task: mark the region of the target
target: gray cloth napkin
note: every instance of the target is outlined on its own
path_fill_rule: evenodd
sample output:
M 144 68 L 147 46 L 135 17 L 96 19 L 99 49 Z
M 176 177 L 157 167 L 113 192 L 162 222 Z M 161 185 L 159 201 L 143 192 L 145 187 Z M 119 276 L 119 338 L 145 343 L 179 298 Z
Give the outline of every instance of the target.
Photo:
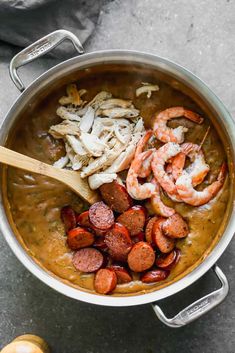
M 100 9 L 106 0 L 0 0 L 0 56 L 9 51 L 14 52 L 13 46 L 25 47 L 45 35 L 57 29 L 66 29 L 75 33 L 83 44 L 86 41 L 93 31 L 99 15 Z M 69 56 L 73 54 L 74 50 L 71 44 L 66 43 L 53 50 L 53 56 Z M 14 51 L 19 51 L 19 48 Z

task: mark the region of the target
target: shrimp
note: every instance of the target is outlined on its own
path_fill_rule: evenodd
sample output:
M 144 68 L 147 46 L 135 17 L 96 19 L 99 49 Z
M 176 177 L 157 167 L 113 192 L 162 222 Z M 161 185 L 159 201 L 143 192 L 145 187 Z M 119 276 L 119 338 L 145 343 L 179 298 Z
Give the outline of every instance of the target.
M 208 165 L 205 161 L 204 154 L 199 145 L 191 143 L 185 143 L 181 145 L 181 151 L 178 155 L 173 158 L 172 163 L 172 173 L 174 180 L 177 180 L 181 175 L 185 164 L 186 156 L 188 156 L 192 162 L 188 168 L 186 168 L 186 172 L 192 177 L 192 185 L 195 186 L 201 184 L 208 173 L 210 169 Z
M 169 142 L 182 143 L 184 140 L 184 132 L 187 132 L 188 130 L 186 127 L 180 126 L 174 129 L 168 127 L 167 122 L 172 119 L 182 117 L 182 116 L 196 123 L 200 124 L 203 122 L 203 118 L 196 113 L 186 109 L 183 107 L 172 107 L 158 113 L 154 115 L 155 122 L 154 120 L 153 130 L 155 135 L 160 141 L 165 142 Z
M 227 172 L 227 164 L 224 162 L 221 167 L 218 175 L 217 180 L 207 187 L 202 191 L 198 191 L 193 188 L 192 180 L 192 176 L 185 171 L 183 171 L 181 176 L 176 180 L 176 186 L 178 193 L 183 201 L 188 204 L 194 206 L 200 206 L 205 204 L 215 197 L 222 187 L 224 183 Z
M 148 158 L 152 152 L 151 150 L 140 153 L 136 156 L 132 162 L 127 175 L 126 182 L 127 190 L 131 197 L 135 199 L 140 200 L 146 199 L 151 197 L 152 193 L 155 191 L 155 187 L 152 183 L 148 183 L 140 184 L 138 180 L 139 172 L 144 160 Z
M 157 151 L 153 153 L 153 157 L 151 165 L 154 176 L 161 186 L 167 193 L 172 200 L 180 202 L 181 200 L 177 192 L 177 190 L 174 182 L 164 169 L 164 167 L 167 161 L 181 152 L 181 149 L 178 143 L 170 142 L 164 145 L 157 150 Z
M 151 182 L 155 185 L 155 190 L 152 195 L 151 198 L 151 204 L 153 209 L 155 213 L 160 215 L 164 217 L 169 217 L 175 214 L 175 210 L 172 208 L 165 205 L 161 199 L 160 192 L 160 186 L 158 182 L 157 182 L 155 178 L 153 178 Z
M 144 178 L 148 177 L 151 173 L 151 169 L 152 153 L 151 153 L 148 158 L 147 158 L 144 160 L 142 165 L 139 170 L 138 175 L 140 178 Z M 149 140 L 152 136 L 153 135 L 153 131 L 152 130 L 148 130 L 145 134 L 139 141 L 137 145 L 135 153 L 135 157 L 139 155 L 139 154 L 143 152 L 144 148 L 147 144 Z M 153 152 L 153 149 L 150 150 Z
M 153 131 L 151 130 L 147 130 L 146 132 L 139 141 L 136 148 L 135 153 L 135 157 L 139 154 L 143 152 L 144 148 L 147 144 L 149 140 L 152 136 L 153 135 Z

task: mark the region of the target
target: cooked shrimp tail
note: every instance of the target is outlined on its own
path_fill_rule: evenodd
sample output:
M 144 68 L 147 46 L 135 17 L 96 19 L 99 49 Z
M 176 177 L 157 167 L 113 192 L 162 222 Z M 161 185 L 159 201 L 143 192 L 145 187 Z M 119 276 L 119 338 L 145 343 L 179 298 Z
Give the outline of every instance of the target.
M 196 113 L 186 109 L 183 107 L 172 107 L 160 112 L 154 116 L 154 123 L 153 127 L 154 133 L 157 138 L 158 139 L 163 142 L 171 142 L 182 143 L 184 140 L 184 132 L 188 131 L 187 127 L 179 126 L 177 128 L 173 129 L 167 126 L 168 121 L 175 118 L 184 117 L 200 125 L 203 121 L 202 117 Z
M 170 176 L 167 173 L 164 168 L 167 161 L 181 152 L 181 148 L 180 147 L 177 143 L 169 142 L 164 145 L 157 150 L 157 151 L 153 153 L 153 159 L 151 165 L 154 176 L 164 190 L 165 190 L 169 197 L 176 201 L 180 202 L 181 200 L 177 192 L 177 190 L 174 182 Z
M 172 216 L 175 212 L 176 211 L 172 208 L 165 205 L 161 199 L 160 190 L 160 186 L 158 182 L 157 182 L 155 178 L 153 178 L 152 182 L 155 186 L 155 190 L 152 195 L 151 198 L 151 205 L 155 213 L 164 217 L 168 217 Z
M 143 137 L 140 139 L 137 145 L 135 153 L 135 157 L 137 156 L 144 151 L 144 149 L 146 146 L 149 140 L 153 135 L 153 131 L 151 130 L 147 130 Z M 139 170 L 138 175 L 141 178 L 147 178 L 151 173 L 151 168 L 152 154 L 150 154 L 149 157 L 144 160 L 142 165 Z
M 221 167 L 218 175 L 217 180 L 207 187 L 202 191 L 198 191 L 193 188 L 192 177 L 185 170 L 182 174 L 177 180 L 176 183 L 177 190 L 182 200 L 186 203 L 195 206 L 200 206 L 205 204 L 216 196 L 223 186 L 227 172 L 227 164 L 223 163 Z
M 143 152 L 136 156 L 132 162 L 127 175 L 126 182 L 127 190 L 131 197 L 137 200 L 141 200 L 145 199 L 150 198 L 155 189 L 155 187 L 152 183 L 148 183 L 140 184 L 138 180 L 139 174 L 139 172 L 144 161 L 152 154 L 152 153 L 151 149 L 147 151 Z

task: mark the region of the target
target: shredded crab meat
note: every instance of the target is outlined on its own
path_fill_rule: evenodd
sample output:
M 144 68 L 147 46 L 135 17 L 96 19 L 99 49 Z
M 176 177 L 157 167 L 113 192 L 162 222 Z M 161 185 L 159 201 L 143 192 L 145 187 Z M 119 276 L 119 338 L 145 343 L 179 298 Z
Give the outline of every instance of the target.
M 99 188 L 99 187 L 105 183 L 109 183 L 117 179 L 117 174 L 115 173 L 106 173 L 102 172 L 100 173 L 96 173 L 88 177 L 88 181 L 90 186 L 90 188 L 94 190 Z
M 72 104 L 76 106 L 80 106 L 82 104 L 82 100 L 78 90 L 75 84 L 71 84 L 67 86 L 66 90 L 67 96 L 64 96 L 60 98 L 59 103 L 62 105 Z M 84 91 L 83 89 L 83 91 L 82 94 Z
M 58 139 L 63 138 L 67 135 L 80 135 L 80 130 L 77 124 L 78 123 L 73 122 L 69 120 L 64 120 L 63 122 L 57 125 L 54 125 L 50 127 L 49 132 L 54 138 Z
M 147 93 L 147 98 L 150 98 L 152 93 L 152 92 L 157 91 L 159 91 L 159 87 L 158 85 L 154 85 L 149 83 L 146 83 L 142 82 L 142 86 L 136 89 L 136 97 L 139 97 L 141 94 L 146 93 Z
M 82 119 L 79 127 L 82 132 L 89 132 L 92 126 L 94 121 L 95 113 L 94 109 L 92 107 L 88 107 L 88 108 L 84 115 Z
M 88 152 L 93 156 L 97 157 L 101 156 L 104 150 L 107 146 L 107 145 L 100 140 L 97 136 L 82 132 L 80 136 L 81 141 L 82 143 L 85 147 Z
M 67 165 L 69 161 L 69 157 L 66 155 L 62 157 L 53 164 L 54 167 L 62 169 L 63 168 Z
M 67 120 L 76 121 L 80 122 L 81 120 L 80 116 L 75 113 L 69 112 L 66 108 L 61 106 L 57 109 L 56 114 L 64 120 Z
M 67 96 L 62 97 L 59 101 L 61 105 L 57 110 L 57 115 L 62 119 L 61 123 L 50 127 L 49 132 L 55 139 L 64 139 L 66 155 L 53 164 L 59 168 L 68 168 L 79 171 L 82 178 L 88 177 L 88 181 L 92 189 L 96 189 L 104 183 L 117 179 L 117 173 L 128 168 L 132 160 L 137 143 L 145 131 L 144 127 L 143 120 L 139 114 L 139 110 L 135 109 L 133 103 L 129 100 L 114 98 L 110 92 L 101 91 L 89 102 L 82 101 L 81 97 L 87 92 L 84 88 L 78 91 L 76 85 L 69 85 L 66 90 Z
M 138 110 L 134 108 L 112 108 L 108 109 L 100 110 L 99 114 L 104 116 L 108 116 L 110 118 L 122 118 L 124 117 L 129 118 L 133 118 L 139 116 L 139 110 Z
M 106 99 L 103 103 L 101 103 L 99 108 L 102 109 L 109 109 L 117 107 L 122 108 L 134 108 L 134 107 L 131 101 L 127 100 L 120 99 L 116 98 Z
M 75 137 L 71 135 L 67 135 L 66 138 L 67 141 L 75 153 L 81 156 L 83 156 L 87 155 L 87 151 L 83 146 L 80 140 Z

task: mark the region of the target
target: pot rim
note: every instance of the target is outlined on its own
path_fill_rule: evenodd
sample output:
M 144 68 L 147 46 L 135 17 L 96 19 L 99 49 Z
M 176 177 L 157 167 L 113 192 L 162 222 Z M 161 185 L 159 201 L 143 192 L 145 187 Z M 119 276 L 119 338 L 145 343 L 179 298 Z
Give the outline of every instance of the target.
M 35 93 L 34 91 L 41 85 L 40 89 L 53 79 L 53 75 L 62 76 L 76 68 L 78 69 L 92 65 L 107 63 L 126 63 L 145 64 L 165 71 L 171 74 L 175 74 L 178 78 L 187 82 L 193 89 L 201 94 L 217 111 L 231 140 L 231 144 L 234 152 L 235 148 L 235 123 L 224 105 L 220 100 L 205 83 L 190 71 L 170 60 L 153 54 L 137 51 L 116 49 L 114 50 L 104 50 L 83 54 L 64 61 L 51 68 L 34 80 L 16 100 L 6 115 L 0 128 L 0 138 L 1 144 L 4 143 L 8 132 L 11 127 L 12 116 L 16 115 L 21 105 L 30 100 Z M 52 288 L 66 296 L 89 303 L 110 306 L 129 306 L 150 303 L 170 296 L 184 289 L 193 283 L 207 272 L 215 263 L 225 250 L 234 235 L 235 227 L 235 208 L 234 206 L 222 236 L 215 246 L 202 263 L 201 263 L 189 273 L 177 281 L 165 287 L 149 293 L 126 296 L 104 296 L 83 291 L 73 287 L 63 282 L 56 278 L 41 267 L 30 257 L 15 236 L 13 231 L 10 226 L 3 206 L 2 195 L 0 195 L 0 229 L 10 247 L 16 256 L 28 270 L 42 281 Z

